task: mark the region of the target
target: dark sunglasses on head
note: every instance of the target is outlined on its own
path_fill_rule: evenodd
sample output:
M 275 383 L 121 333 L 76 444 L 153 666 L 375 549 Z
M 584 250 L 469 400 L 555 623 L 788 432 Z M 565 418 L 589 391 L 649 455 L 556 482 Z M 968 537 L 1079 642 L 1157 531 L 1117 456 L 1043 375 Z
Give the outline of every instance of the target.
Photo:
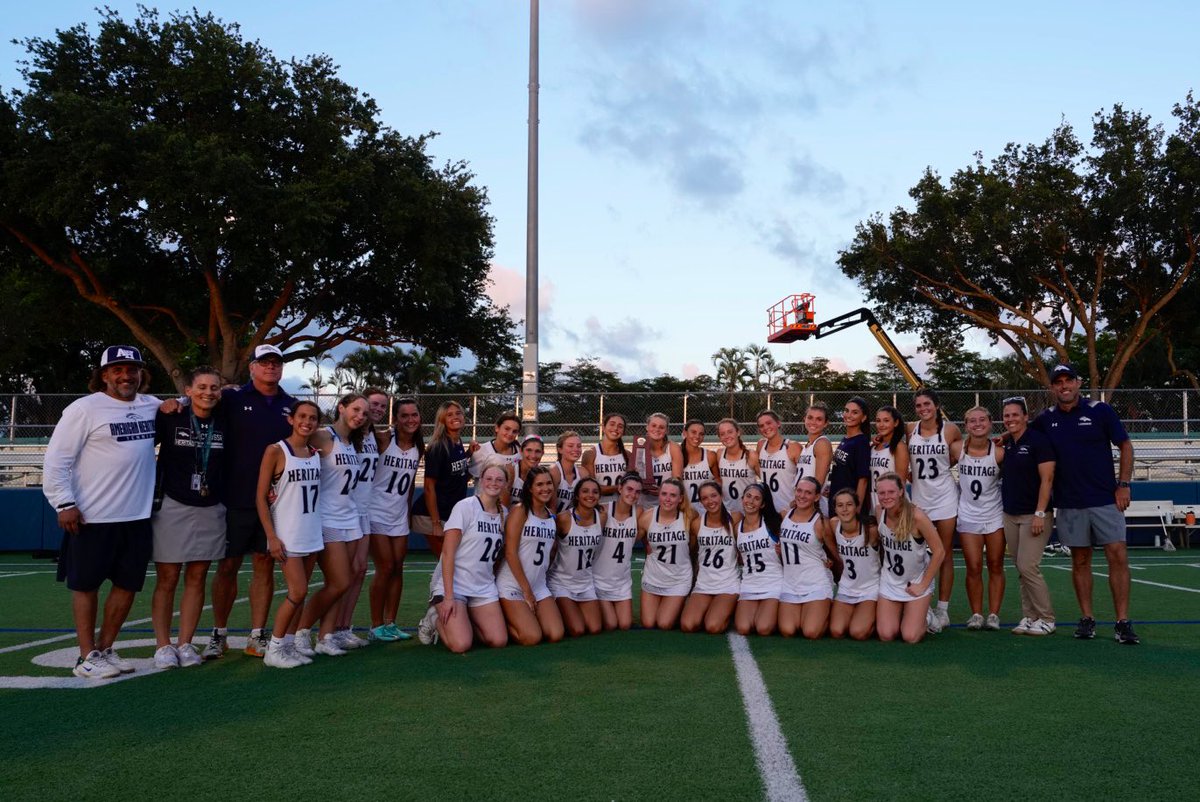
M 1027 406 L 1026 399 L 1022 396 L 1013 396 L 1002 400 L 1002 405 L 1015 404 L 1019 405 L 1023 411 L 1027 411 Z

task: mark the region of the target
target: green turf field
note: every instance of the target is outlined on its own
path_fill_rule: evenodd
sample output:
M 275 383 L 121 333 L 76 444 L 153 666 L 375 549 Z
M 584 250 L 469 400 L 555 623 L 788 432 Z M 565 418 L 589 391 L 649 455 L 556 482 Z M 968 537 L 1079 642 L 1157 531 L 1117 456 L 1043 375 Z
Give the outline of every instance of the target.
M 284 673 L 238 653 L 194 669 L 136 673 L 128 680 L 85 688 L 0 689 L 0 795 L 4 799 L 144 798 L 168 793 L 195 800 L 228 797 L 358 799 L 761 799 L 766 794 L 728 637 L 630 631 L 536 647 L 472 652 L 460 657 L 415 642 L 379 645 Z M 1142 646 L 1122 648 L 1111 641 L 1111 623 L 1090 643 L 1069 637 L 1077 613 L 1064 558 L 1049 558 L 1043 563 L 1063 625 L 1057 635 L 1039 639 L 955 628 L 918 645 L 753 639 L 748 643 L 799 778 L 810 799 L 1194 799 L 1200 776 L 1195 750 L 1200 708 L 1200 551 L 1171 555 L 1141 550 L 1133 554 L 1133 609 Z M 44 665 L 56 650 L 73 650 L 67 590 L 53 582 L 53 563 L 0 554 L 0 686 L 19 678 L 68 678 L 68 669 Z M 431 563 L 412 559 L 401 623 L 416 623 Z M 1105 579 L 1097 576 L 1097 618 L 1112 622 Z M 1016 620 L 1016 573 L 1010 571 L 1004 621 Z M 966 617 L 960 575 L 951 614 L 957 624 Z M 149 623 L 131 624 L 124 640 L 149 638 Z M 150 645 L 121 649 L 126 658 L 149 658 Z M 148 618 L 149 593 L 144 593 L 130 619 Z M 247 606 L 236 605 L 233 626 L 246 625 Z

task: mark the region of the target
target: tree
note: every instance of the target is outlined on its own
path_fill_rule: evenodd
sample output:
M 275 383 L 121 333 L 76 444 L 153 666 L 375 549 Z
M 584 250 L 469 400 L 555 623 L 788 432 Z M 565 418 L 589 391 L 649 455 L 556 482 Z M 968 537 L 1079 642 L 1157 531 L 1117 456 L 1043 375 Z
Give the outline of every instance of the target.
M 751 381 L 751 375 L 746 366 L 746 359 L 744 354 L 739 348 L 724 347 L 718 350 L 711 358 L 716 370 L 716 384 L 729 392 L 729 415 L 733 415 L 735 392 L 740 389 L 744 389 L 747 383 Z
M 762 390 L 764 386 L 764 366 L 767 359 L 773 359 L 768 348 L 764 345 L 750 343 L 741 350 L 743 361 L 749 363 L 747 367 L 750 377 L 750 385 L 755 390 Z
M 898 330 L 919 332 L 925 348 L 934 355 L 961 347 L 961 331 L 974 326 L 1011 348 L 1024 373 L 1038 382 L 1046 381 L 1048 359 L 1067 359 L 1072 335 L 1080 335 L 1086 345 L 1081 371 L 1089 373 L 1092 387 L 1119 387 L 1125 369 L 1171 317 L 1163 312 L 1192 280 L 1200 222 L 1200 110 L 1191 95 L 1174 109 L 1178 128 L 1168 136 L 1145 115 L 1119 107 L 1095 116 L 1090 150 L 1085 148 L 1066 123 L 1041 145 L 1010 145 L 988 165 L 978 154 L 974 166 L 957 171 L 946 184 L 929 169 L 911 191 L 914 209 L 897 208 L 885 222 L 880 214 L 857 226 L 854 242 L 839 256 L 840 267 L 876 302 L 879 315 Z M 1105 370 L 1100 366 L 1098 347 L 1106 326 L 1115 335 L 1115 355 Z
M 163 19 L 145 8 L 130 22 L 106 8 L 94 37 L 83 24 L 59 32 L 52 38 L 23 40 L 28 56 L 21 73 L 28 87 L 0 99 L 0 230 L 5 247 L 37 257 L 27 279 L 61 294 L 70 293 L 113 316 L 178 381 L 182 375 L 181 354 L 199 342 L 201 359 L 218 367 L 228 380 L 243 375 L 255 345 L 271 343 L 302 359 L 348 341 L 379 345 L 414 342 L 441 358 L 468 349 L 484 355 L 512 341 L 512 321 L 485 297 L 492 237 L 486 194 L 462 161 L 435 168 L 425 149 L 431 135 L 409 138 L 381 125 L 375 102 L 341 80 L 327 55 L 282 61 L 258 43 L 244 41 L 237 26 L 196 11 Z

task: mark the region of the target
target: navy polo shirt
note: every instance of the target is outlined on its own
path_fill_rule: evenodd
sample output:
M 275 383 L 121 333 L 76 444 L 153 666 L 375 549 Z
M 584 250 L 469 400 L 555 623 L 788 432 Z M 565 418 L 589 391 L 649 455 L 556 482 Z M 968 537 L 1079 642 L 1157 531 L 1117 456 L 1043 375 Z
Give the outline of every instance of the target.
M 448 438 L 440 443 L 433 444 L 425 453 L 425 477 L 435 482 L 438 517 L 443 523 L 447 520 L 455 504 L 467 496 L 469 475 L 468 467 L 470 461 L 462 441 L 450 441 Z M 425 514 L 425 510 L 421 509 L 421 514 Z
M 1054 483 L 1055 505 L 1060 508 L 1078 509 L 1115 504 L 1116 479 L 1111 447 L 1127 441 L 1129 437 L 1117 415 L 1109 405 L 1081 398 L 1078 404 L 1069 411 L 1060 410 L 1057 405 L 1046 410 L 1034 420 L 1031 426 L 1048 437 L 1056 453 L 1058 466 Z
M 253 387 L 253 382 L 239 388 L 223 390 L 220 406 L 224 417 L 226 486 L 225 501 L 227 507 L 238 509 L 253 509 L 260 466 L 266 448 L 292 434 L 288 419 L 296 400 L 280 388 L 274 396 L 265 396 Z
M 864 432 L 841 440 L 834 453 L 829 475 L 829 483 L 831 495 L 842 489 L 857 490 L 857 480 L 870 477 L 870 465 L 871 445 L 870 440 Z
M 1015 441 L 1009 436 L 1004 437 L 1003 445 L 1005 450 L 1001 476 L 1001 493 L 1004 512 L 1010 515 L 1028 515 L 1036 512 L 1041 480 L 1038 469 L 1041 464 L 1056 461 L 1056 455 L 1052 444 L 1044 434 L 1028 426 L 1021 438 Z

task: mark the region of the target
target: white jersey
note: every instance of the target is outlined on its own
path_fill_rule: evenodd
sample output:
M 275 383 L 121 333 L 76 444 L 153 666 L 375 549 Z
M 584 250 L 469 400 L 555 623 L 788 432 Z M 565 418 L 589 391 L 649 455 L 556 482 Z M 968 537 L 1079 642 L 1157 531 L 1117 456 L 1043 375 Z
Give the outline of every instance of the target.
M 870 510 L 878 510 L 879 506 L 875 488 L 880 477 L 889 473 L 896 473 L 896 461 L 895 456 L 885 443 L 881 448 L 872 448 L 870 459 Z
M 879 537 L 884 559 L 884 564 L 880 575 L 879 590 L 879 597 L 900 602 L 912 601 L 916 598 L 906 593 L 907 584 L 920 582 L 932 555 L 923 540 L 917 540 L 915 535 L 904 541 L 897 540 L 887 523 L 886 512 L 881 510 L 878 522 Z M 930 583 L 925 595 L 931 595 L 934 583 Z
M 514 450 L 504 455 L 496 451 L 494 440 L 488 440 L 481 444 L 471 455 L 468 470 L 470 476 L 477 480 L 484 466 L 489 462 L 498 462 L 512 467 L 515 473 L 516 466 L 520 461 L 520 451 L 514 444 Z
M 949 446 L 943 435 L 945 423 L 939 420 L 937 432 L 930 436 L 919 435 L 920 423 L 916 425 L 909 437 L 910 466 L 912 477 L 912 501 L 934 521 L 950 519 L 957 515 L 958 497 L 958 488 L 950 471 L 950 459 Z
M 652 456 L 651 463 L 654 483 L 661 487 L 664 479 L 668 478 L 672 475 L 673 463 L 669 444 L 666 444 L 663 453 L 657 456 Z M 658 497 L 643 494 L 641 498 L 641 507 L 646 508 L 658 507 Z M 638 465 L 633 468 L 640 474 L 644 472 L 644 465 Z
M 352 492 L 353 497 L 361 516 L 368 516 L 371 504 L 373 487 L 373 481 L 376 474 L 379 461 L 379 453 L 376 440 L 373 432 L 369 431 L 363 440 L 363 448 L 357 452 L 359 457 L 359 467 L 358 476 Z
M 737 460 L 731 460 L 726 457 L 727 449 L 723 449 L 719 459 L 719 470 L 727 509 L 732 513 L 743 513 L 741 496 L 747 486 L 755 481 L 756 477 L 750 469 L 747 455 L 744 448 L 741 458 Z
M 155 422 L 159 399 L 139 394 L 127 403 L 98 391 L 77 400 L 67 406 L 54 430 L 44 456 L 43 469 L 43 493 L 55 510 L 65 504 L 75 503 L 86 523 L 112 523 L 150 518 L 155 480 Z
M 570 504 L 575 487 L 580 483 L 581 477 L 578 466 L 574 465 L 569 466 L 572 473 L 570 479 L 565 466 L 560 462 L 556 464 L 560 467 L 561 476 L 557 490 L 557 505 L 556 512 L 561 512 L 567 508 Z
M 514 506 L 520 502 L 520 494 L 524 484 L 525 476 L 521 476 L 520 462 L 514 468 L 514 474 L 511 497 L 510 506 Z M 557 506 L 557 501 L 554 501 L 552 505 Z
M 816 534 L 815 525 L 821 514 L 814 509 L 810 519 L 798 522 L 792 520 L 790 515 L 783 518 L 779 538 L 783 562 L 781 600 L 790 603 L 802 603 L 832 598 L 834 582 L 832 572 L 825 564 L 827 558 L 822 541 Z
M 537 602 L 551 595 L 547 585 L 547 575 L 550 565 L 550 560 L 557 534 L 555 517 L 548 512 L 545 518 L 538 518 L 530 510 L 523 525 L 518 548 L 519 562 Z M 502 561 L 496 578 L 497 586 L 502 598 L 524 599 L 520 586 L 508 561 Z
M 653 509 L 653 519 L 647 529 L 646 542 L 646 558 L 642 581 L 643 590 L 658 595 L 685 596 L 692 590 L 693 574 L 689 535 L 685 528 L 685 520 L 682 511 L 678 512 L 674 521 L 665 525 L 659 522 L 659 509 Z
M 494 572 L 496 562 L 504 551 L 503 512 L 490 513 L 485 510 L 479 497 L 468 496 L 455 504 L 444 526 L 445 531 L 460 530 L 462 534 L 454 558 L 453 593 L 456 597 L 468 599 L 494 599 L 498 597 Z M 442 566 L 442 558 L 438 560 L 431 584 L 431 592 L 434 596 L 445 595 Z
M 321 456 L 315 451 L 305 458 L 297 457 L 286 440 L 277 443 L 285 457 L 284 467 L 272 485 L 274 500 L 269 507 L 274 531 L 289 555 L 306 555 L 323 550 L 322 519 L 317 505 L 321 486 Z
M 795 496 L 795 489 L 798 478 L 798 466 L 788 455 L 789 441 L 784 439 L 778 451 L 767 451 L 767 444 L 763 442 L 759 455 L 759 463 L 763 482 L 770 490 L 776 510 L 783 514 L 789 509 Z
M 738 594 L 740 579 L 735 535 L 731 527 L 727 530 L 724 526 L 712 527 L 706 526 L 701 518 L 697 539 L 697 556 L 698 570 L 696 583 L 693 592 L 706 595 Z
M 705 511 L 699 500 L 699 488 L 702 483 L 715 480 L 707 458 L 708 452 L 702 448 L 702 461 L 688 464 L 684 468 L 681 478 L 685 488 L 685 497 L 697 513 L 703 515 Z
M 995 458 L 995 446 L 989 442 L 987 453 L 982 456 L 971 456 L 964 445 L 958 463 L 960 493 L 958 511 L 958 531 L 976 534 L 989 534 L 1003 528 L 1003 508 L 1001 495 L 1000 470 Z
M 599 547 L 601 536 L 600 510 L 596 509 L 592 524 L 585 526 L 581 524 L 574 510 L 571 514 L 571 523 L 569 531 L 558 538 L 558 548 L 547 579 L 550 590 L 556 597 L 560 596 L 582 601 L 595 598 L 595 589 L 592 570 L 592 562 Z
M 878 545 L 869 546 L 865 530 L 861 525 L 859 532 L 852 538 L 843 537 L 840 521 L 835 519 L 832 523 L 836 543 L 844 564 L 841 580 L 838 584 L 836 600 L 853 604 L 862 601 L 874 601 L 878 596 L 881 562 Z
M 334 429 L 330 426 L 328 430 L 332 441 L 329 453 L 321 457 L 321 488 L 319 502 L 322 526 L 327 528 L 356 529 L 360 528 L 359 511 L 354 496 L 355 485 L 358 480 L 360 463 L 359 456 L 350 443 L 342 441 Z
M 780 557 L 776 550 L 777 540 L 762 523 L 755 529 L 748 532 L 744 530 L 744 522 L 738 526 L 737 549 L 741 557 L 742 573 L 739 593 L 742 598 L 748 600 L 777 599 L 780 593 L 782 578 L 782 566 Z
M 607 516 L 597 551 L 593 559 L 593 577 L 597 595 L 601 600 L 620 601 L 632 598 L 632 583 L 631 570 L 634 544 L 637 537 L 637 508 L 623 521 L 617 521 L 615 513 L 617 501 L 612 501 L 607 508 Z
M 628 471 L 627 459 L 624 452 L 613 455 L 605 455 L 597 445 L 594 450 L 595 454 L 594 466 L 594 476 L 603 488 L 615 487 L 620 476 Z
M 797 470 L 796 485 L 804 476 L 811 476 L 816 478 L 816 461 L 815 446 L 822 441 L 830 443 L 829 439 L 824 434 L 809 442 L 801 443 L 801 453 L 797 461 Z M 822 486 L 828 477 L 828 465 L 826 465 L 826 477 L 818 477 Z M 832 444 L 830 446 L 832 453 Z
M 372 485 L 370 508 L 370 520 L 375 524 L 405 532 L 409 531 L 409 522 L 416 473 L 419 465 L 420 455 L 415 444 L 409 449 L 400 449 L 395 436 L 379 457 L 376 478 Z

